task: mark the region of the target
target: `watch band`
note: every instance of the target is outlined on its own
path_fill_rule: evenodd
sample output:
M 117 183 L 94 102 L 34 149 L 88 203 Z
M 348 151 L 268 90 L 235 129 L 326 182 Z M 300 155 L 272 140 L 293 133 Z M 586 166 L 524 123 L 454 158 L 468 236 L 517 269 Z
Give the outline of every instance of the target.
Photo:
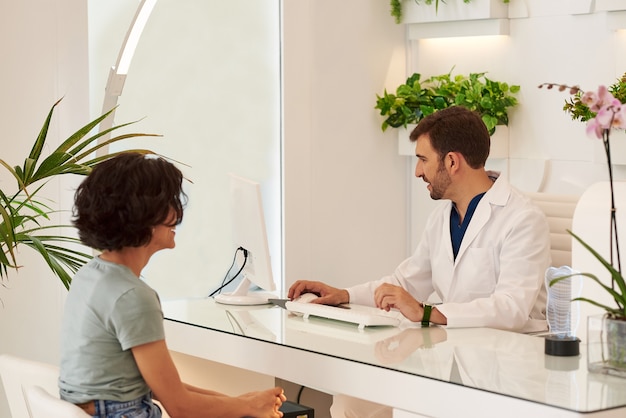
M 433 307 L 434 306 L 424 303 L 423 302 L 423 307 L 424 311 L 423 316 L 421 323 L 422 327 L 428 327 L 430 324 L 430 318 Z

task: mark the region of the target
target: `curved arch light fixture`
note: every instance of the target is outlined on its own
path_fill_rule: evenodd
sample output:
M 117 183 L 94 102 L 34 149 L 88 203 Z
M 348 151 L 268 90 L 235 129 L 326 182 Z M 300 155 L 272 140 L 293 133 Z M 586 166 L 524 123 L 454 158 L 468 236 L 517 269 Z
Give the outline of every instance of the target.
M 127 74 L 139 40 L 147 22 L 158 0 L 142 0 L 127 33 L 121 48 L 115 65 L 111 67 L 105 89 L 102 113 L 105 113 L 116 106 L 118 99 L 121 95 Z M 114 122 L 115 110 L 109 116 L 100 123 L 100 133 L 112 127 Z M 104 142 L 109 139 L 110 135 L 108 133 L 99 139 L 100 143 Z M 108 146 L 98 151 L 104 153 L 108 152 Z

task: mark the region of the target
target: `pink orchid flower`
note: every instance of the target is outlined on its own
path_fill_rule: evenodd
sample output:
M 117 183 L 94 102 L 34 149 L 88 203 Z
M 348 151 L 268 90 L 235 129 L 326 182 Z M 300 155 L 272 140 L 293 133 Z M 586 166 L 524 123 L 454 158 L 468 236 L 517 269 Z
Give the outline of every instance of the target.
M 580 99 L 582 103 L 586 105 L 589 108 L 595 106 L 599 99 L 597 93 L 591 91 L 587 91 L 582 95 Z
M 597 124 L 604 129 L 611 129 L 615 113 L 613 106 L 605 106 L 599 109 L 595 118 Z
M 598 139 L 603 139 L 603 133 L 613 128 L 620 129 L 626 129 L 626 106 L 623 106 L 621 102 L 612 95 L 605 86 L 601 85 L 596 92 L 585 92 L 580 100 L 587 105 L 591 111 L 596 113 L 596 117 L 588 121 L 586 129 L 588 135 L 595 135 Z
M 604 129 L 597 121 L 595 118 L 594 119 L 590 119 L 587 123 L 586 128 L 587 135 L 591 136 L 592 134 L 596 136 L 598 139 L 602 139 L 603 136 L 602 136 Z
M 616 108 L 614 117 L 612 127 L 616 129 L 626 129 L 626 106 L 620 103 Z
M 592 107 L 591 110 L 597 112 L 601 108 L 606 106 L 610 106 L 615 100 L 614 96 L 612 95 L 604 85 L 599 86 L 597 94 L 598 100 L 593 107 L 598 107 L 595 111 Z

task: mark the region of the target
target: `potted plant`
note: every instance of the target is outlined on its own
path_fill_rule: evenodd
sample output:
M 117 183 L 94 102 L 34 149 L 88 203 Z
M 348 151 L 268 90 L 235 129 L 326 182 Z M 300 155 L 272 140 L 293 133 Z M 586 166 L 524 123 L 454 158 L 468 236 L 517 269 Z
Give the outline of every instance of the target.
M 587 122 L 596 117 L 597 113 L 591 110 L 588 103 L 582 101 L 584 93 L 576 86 L 573 87 L 558 85 L 558 89 L 570 89 L 572 94 L 571 98 L 564 103 L 563 110 L 571 116 L 572 120 L 583 122 Z M 617 80 L 614 83 L 607 87 L 608 92 L 621 103 L 626 103 L 626 73 Z M 546 86 L 549 87 L 550 83 Z
M 402 0 L 390 0 L 390 13 L 392 17 L 394 17 L 396 23 L 398 24 L 402 23 L 403 13 Z M 433 5 L 434 2 L 435 9 L 435 13 L 437 13 L 439 9 L 440 0 L 422 0 L 424 5 Z M 417 4 L 421 4 L 421 0 L 412 0 Z M 471 2 L 473 0 L 462 0 L 466 4 Z M 510 0 L 502 0 L 502 3 L 509 3 Z M 445 3 L 448 1 L 441 0 L 441 3 Z M 460 2 L 461 0 L 455 0 Z
M 579 91 L 565 101 L 563 109 L 574 121 L 583 122 L 585 123 L 596 116 L 596 113 L 590 110 L 586 103 L 582 102 L 582 98 L 583 92 Z M 614 140 L 611 145 L 612 149 L 611 164 L 626 164 L 626 131 L 621 129 L 612 133 L 612 137 L 618 141 Z M 612 84 L 606 87 L 611 95 L 622 103 L 626 103 L 626 72 Z M 601 146 L 594 145 L 594 160 L 601 161 L 605 159 L 605 153 Z
M 471 73 L 467 76 L 463 75 L 452 76 L 451 73 L 434 76 L 422 81 L 420 73 L 415 73 L 406 79 L 406 83 L 398 86 L 394 93 L 390 93 L 385 90 L 382 96 L 377 95 L 377 99 L 375 109 L 380 110 L 380 114 L 385 117 L 381 127 L 384 132 L 389 127 L 405 127 L 409 124 L 416 124 L 425 117 L 434 112 L 451 106 L 458 105 L 466 107 L 479 113 L 491 135 L 495 132 L 497 125 L 509 125 L 508 108 L 516 106 L 519 102 L 515 96 L 521 88 L 517 85 L 509 85 L 504 82 L 495 81 L 485 77 L 485 73 Z
M 51 215 L 57 212 L 39 197 L 39 193 L 50 179 L 60 175 L 69 174 L 87 175 L 98 164 L 118 154 L 112 153 L 95 156 L 95 152 L 112 143 L 133 137 L 158 135 L 139 133 L 131 133 L 121 134 L 98 144 L 98 139 L 132 123 L 118 125 L 97 134 L 89 134 L 99 123 L 112 113 L 113 109 L 87 124 L 74 133 L 44 158 L 42 154 L 45 148 L 48 131 L 54 109 L 59 104 L 60 100 L 53 105 L 33 146 L 22 166 L 12 166 L 1 158 L 0 163 L 15 179 L 14 188 L 8 190 L 3 186 L 0 190 L 0 262 L 0 281 L 4 280 L 10 270 L 17 270 L 21 267 L 17 259 L 18 248 L 22 246 L 30 247 L 40 254 L 54 274 L 61 280 L 65 287 L 69 289 L 72 274 L 90 259 L 91 255 L 84 253 L 77 249 L 80 242 L 77 237 L 64 235 L 56 231 L 69 225 L 49 225 Z M 132 150 L 146 154 L 154 152 L 148 150 Z
M 609 305 L 587 297 L 579 297 L 574 299 L 592 304 L 603 309 L 605 313 L 599 320 L 600 331 L 596 333 L 589 332 L 588 338 L 589 350 L 588 367 L 590 371 L 606 373 L 626 377 L 626 282 L 622 273 L 620 257 L 620 246 L 616 218 L 610 136 L 612 129 L 626 130 L 626 106 L 622 103 L 626 95 L 626 75 L 610 87 L 600 86 L 597 91 L 584 92 L 577 86 L 558 85 L 553 83 L 544 83 L 538 87 L 557 88 L 560 92 L 567 90 L 574 96 L 564 105 L 564 110 L 569 113 L 573 119 L 587 122 L 587 132 L 601 140 L 604 148 L 608 166 L 611 208 L 609 213 L 610 225 L 610 255 L 609 261 L 572 231 L 568 231 L 573 237 L 578 242 L 597 259 L 607 271 L 611 279 L 610 285 L 591 273 L 574 273 L 591 279 L 609 294 L 615 305 Z M 598 326 L 597 319 L 590 317 L 588 325 L 589 331 Z M 572 276 L 572 274 L 553 279 L 549 284 L 551 286 Z M 594 345 L 600 346 L 599 355 L 595 355 Z

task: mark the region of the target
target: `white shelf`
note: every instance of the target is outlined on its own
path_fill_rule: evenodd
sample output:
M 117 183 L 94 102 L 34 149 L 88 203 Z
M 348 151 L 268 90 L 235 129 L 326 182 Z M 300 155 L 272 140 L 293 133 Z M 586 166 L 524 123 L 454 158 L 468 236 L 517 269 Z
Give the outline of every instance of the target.
M 595 0 L 595 11 L 621 11 L 626 10 L 626 2 L 623 0 Z
M 500 0 L 474 0 L 469 3 L 465 3 L 461 0 L 449 0 L 445 3 L 440 3 L 437 11 L 434 5 L 418 4 L 413 0 L 406 0 L 402 2 L 403 12 L 403 23 L 408 24 L 408 33 L 409 39 L 418 39 L 452 37 L 496 35 L 509 35 L 508 10 L 508 5 Z
M 415 143 L 410 141 L 409 137 L 411 132 L 418 125 L 414 124 L 408 124 L 406 128 L 402 127 L 396 128 L 398 132 L 398 151 L 399 155 L 408 156 L 415 156 Z
M 552 16 L 565 16 L 598 13 L 608 13 L 608 24 L 610 28 L 621 29 L 626 29 L 626 0 L 516 0 L 507 5 L 500 0 L 473 0 L 469 3 L 465 3 L 461 0 L 450 0 L 446 3 L 440 3 L 437 12 L 434 5 L 418 4 L 413 0 L 404 0 L 402 4 L 403 10 L 403 23 L 407 24 L 409 39 L 414 40 L 433 38 L 502 35 L 510 35 L 509 19 Z
M 495 131 L 491 137 L 491 142 L 489 158 L 492 159 L 509 159 L 509 127 L 505 125 L 498 125 Z
M 447 21 L 424 23 L 413 23 L 408 25 L 408 38 L 412 40 L 434 38 L 457 37 L 480 36 L 505 35 L 509 35 L 509 19 L 483 19 L 479 20 Z
M 612 30 L 622 30 L 626 29 L 626 6 L 624 10 L 618 11 L 619 10 L 611 11 L 607 11 L 607 27 Z
M 509 11 L 509 18 L 524 18 L 533 17 L 556 16 L 572 15 L 593 13 L 594 9 L 594 0 L 515 0 L 510 2 Z
M 441 22 L 492 19 L 508 18 L 508 5 L 501 0 L 473 0 L 469 3 L 465 3 L 461 0 L 448 0 L 444 3 L 440 0 L 438 10 L 436 9 L 434 4 L 427 5 L 422 2 L 418 4 L 413 0 L 404 0 L 402 3 L 403 19 L 403 23 L 418 23 Z

